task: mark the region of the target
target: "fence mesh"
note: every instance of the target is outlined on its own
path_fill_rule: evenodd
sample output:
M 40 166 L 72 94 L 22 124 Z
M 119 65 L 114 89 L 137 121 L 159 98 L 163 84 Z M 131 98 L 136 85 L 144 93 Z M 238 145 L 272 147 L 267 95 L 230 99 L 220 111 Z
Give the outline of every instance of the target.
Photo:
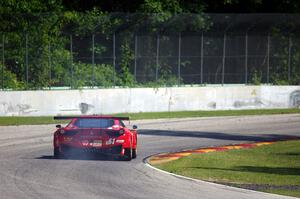
M 1 19 L 7 23 L 0 24 L 1 44 L 1 56 L 0 85 L 2 89 L 45 89 L 57 87 L 72 88 L 88 87 L 141 86 L 161 85 L 226 84 L 283 84 L 300 85 L 300 15 L 272 14 L 206 14 L 200 15 L 184 14 L 172 16 L 161 16 L 157 14 L 131 14 L 115 13 L 106 15 L 92 16 L 81 14 L 67 20 L 65 15 L 50 13 L 35 15 L 5 14 L 0 15 Z

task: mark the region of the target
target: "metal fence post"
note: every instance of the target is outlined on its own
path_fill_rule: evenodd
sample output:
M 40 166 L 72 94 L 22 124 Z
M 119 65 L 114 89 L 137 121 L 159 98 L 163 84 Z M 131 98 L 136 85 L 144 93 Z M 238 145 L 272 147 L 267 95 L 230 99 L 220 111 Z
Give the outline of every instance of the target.
M 2 38 L 2 68 L 1 75 L 2 89 L 4 89 L 4 74 L 5 60 L 5 53 L 4 55 L 5 51 L 5 45 L 4 47 L 5 43 L 5 37 L 3 33 Z
M 245 39 L 245 84 L 249 83 L 248 82 L 248 32 L 246 32 Z
M 94 42 L 95 36 L 93 33 L 92 38 L 92 86 L 94 89 L 94 84 L 95 76 L 94 78 L 95 68 L 95 63 L 94 48 L 94 44 L 95 40 Z
M 51 45 L 49 41 L 48 48 L 48 58 L 49 72 L 49 87 L 51 90 L 52 80 L 52 67 L 51 52 Z
M 178 86 L 180 86 L 181 80 L 181 33 L 179 33 L 178 40 Z
M 201 66 L 200 71 L 200 83 L 203 84 L 203 59 L 204 51 L 203 53 L 204 47 L 204 36 L 202 31 L 201 40 L 201 55 L 200 68 Z
M 134 74 L 135 82 L 137 80 L 136 75 L 137 77 L 137 58 L 138 54 L 137 56 L 138 50 L 138 39 L 136 34 L 135 36 L 135 44 L 134 59 Z
M 224 84 L 225 74 L 225 65 L 226 51 L 226 32 L 224 33 L 223 48 L 223 52 L 222 67 L 222 85 Z
M 114 72 L 113 81 L 115 87 L 116 85 L 116 81 L 115 83 L 116 77 L 116 49 L 115 48 L 116 44 L 115 31 L 113 34 L 113 64 Z
M 159 64 L 159 56 L 160 42 L 160 38 L 158 32 L 157 34 L 157 38 L 156 53 L 156 71 L 155 75 L 156 81 L 158 80 L 158 76 Z
M 267 42 L 267 84 L 269 84 L 269 80 L 270 70 L 270 33 L 268 33 Z
M 25 38 L 25 59 L 26 73 L 26 89 L 28 89 L 28 84 L 29 76 L 28 69 L 29 71 L 28 62 L 28 33 L 26 33 Z
M 288 57 L 288 81 L 290 84 L 291 76 L 291 56 L 292 50 L 291 52 L 292 48 L 292 38 L 293 37 L 289 36 L 289 42 Z
M 74 71 L 73 66 L 73 46 L 72 35 L 70 35 L 70 54 L 71 68 L 71 82 L 70 87 L 73 88 L 73 78 L 74 73 L 73 69 Z

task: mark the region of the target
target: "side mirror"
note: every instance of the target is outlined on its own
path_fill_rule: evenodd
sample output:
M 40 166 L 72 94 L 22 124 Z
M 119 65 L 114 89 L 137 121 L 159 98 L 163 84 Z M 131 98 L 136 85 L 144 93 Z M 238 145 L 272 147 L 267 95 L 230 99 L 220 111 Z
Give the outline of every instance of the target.
M 57 126 L 56 124 L 56 128 L 60 129 L 62 127 L 59 123 Z
M 134 126 L 131 128 L 136 129 L 139 127 L 137 125 L 132 125 Z

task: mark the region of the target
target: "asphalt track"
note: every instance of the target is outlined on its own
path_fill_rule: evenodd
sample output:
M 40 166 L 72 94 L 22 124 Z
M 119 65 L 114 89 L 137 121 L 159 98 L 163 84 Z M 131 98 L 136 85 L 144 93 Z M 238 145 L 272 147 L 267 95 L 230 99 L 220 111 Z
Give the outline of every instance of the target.
M 0 127 L 0 199 L 30 199 L 34 198 L 43 199 L 53 198 L 57 199 L 98 198 L 108 199 L 112 198 L 129 199 L 137 198 L 158 199 L 216 199 L 220 198 L 225 199 L 237 198 L 242 199 L 271 199 L 290 198 L 286 197 L 235 188 L 204 182 L 186 180 L 153 170 L 143 163 L 144 158 L 156 153 L 211 146 L 277 139 L 288 136 L 300 136 L 300 115 L 255 116 L 243 117 L 173 119 L 138 121 L 133 122 L 140 127 L 138 158 L 130 162 L 125 162 L 103 157 L 99 158 L 89 157 L 75 157 L 70 159 L 60 160 L 52 159 L 52 133 L 55 129 L 55 125 L 31 126 L 22 126 Z

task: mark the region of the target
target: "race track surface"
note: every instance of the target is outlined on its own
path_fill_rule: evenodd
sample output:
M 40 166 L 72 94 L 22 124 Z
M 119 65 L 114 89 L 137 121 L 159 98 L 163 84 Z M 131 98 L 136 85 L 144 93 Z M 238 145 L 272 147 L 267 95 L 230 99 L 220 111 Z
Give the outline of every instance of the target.
M 103 157 L 99 158 L 81 157 L 60 160 L 52 158 L 52 135 L 56 125 L 0 127 L 0 198 L 7 199 L 48 199 L 52 198 L 66 199 L 88 198 L 120 199 L 134 198 L 149 199 L 195 199 L 229 199 L 236 198 L 263 199 L 290 198 L 286 197 L 234 188 L 205 182 L 198 182 L 179 178 L 162 173 L 145 166 L 143 162 L 144 158 L 157 153 L 204 147 L 275 139 L 288 136 L 300 136 L 300 115 L 277 115 L 273 116 L 260 116 L 201 118 L 179 119 L 169 119 L 138 121 L 130 122 L 139 126 L 138 158 L 130 162 L 119 161 Z

